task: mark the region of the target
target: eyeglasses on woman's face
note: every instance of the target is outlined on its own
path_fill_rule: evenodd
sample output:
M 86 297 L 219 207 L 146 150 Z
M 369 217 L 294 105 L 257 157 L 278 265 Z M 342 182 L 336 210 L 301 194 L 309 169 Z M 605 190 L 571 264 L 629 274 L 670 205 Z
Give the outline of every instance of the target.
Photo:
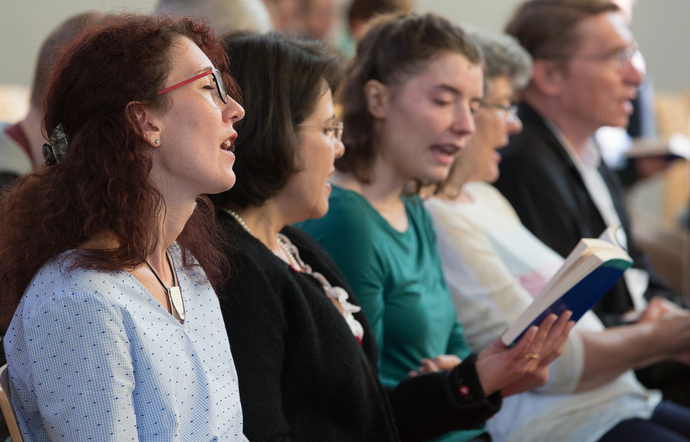
M 227 89 L 221 73 L 216 68 L 212 68 L 208 70 L 188 79 L 164 89 L 160 91 L 157 95 L 160 95 L 199 79 L 209 75 L 211 75 L 216 86 L 217 92 L 220 98 L 223 103 L 228 104 L 228 98 Z
M 343 123 L 340 122 L 335 124 L 327 126 L 317 125 L 299 124 L 296 126 L 303 127 L 320 128 L 327 137 L 333 140 L 341 141 L 343 133 L 344 127 Z
M 485 101 L 480 101 L 480 107 L 495 109 L 504 115 L 507 123 L 510 124 L 516 121 L 517 115 L 518 107 L 514 105 L 507 106 L 496 103 L 489 102 Z

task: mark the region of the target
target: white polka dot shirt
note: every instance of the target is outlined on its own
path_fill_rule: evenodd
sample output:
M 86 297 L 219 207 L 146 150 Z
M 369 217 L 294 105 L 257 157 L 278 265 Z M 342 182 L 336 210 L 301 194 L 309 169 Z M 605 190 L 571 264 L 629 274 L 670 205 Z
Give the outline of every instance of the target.
M 186 316 L 184 324 L 179 323 L 132 275 L 125 271 L 109 272 L 68 268 L 73 259 L 66 253 L 41 268 L 30 284 L 16 311 L 5 338 L 5 349 L 8 362 L 12 400 L 24 441 L 242 441 L 242 415 L 236 373 L 217 297 L 200 268 L 186 269 L 182 266 L 179 248 L 174 244 L 170 250 L 176 265 Z

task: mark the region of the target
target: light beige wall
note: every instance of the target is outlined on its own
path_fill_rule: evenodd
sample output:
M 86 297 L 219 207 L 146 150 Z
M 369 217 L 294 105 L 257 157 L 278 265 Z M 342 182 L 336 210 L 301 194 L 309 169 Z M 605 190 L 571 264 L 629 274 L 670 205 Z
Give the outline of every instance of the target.
M 638 41 L 641 50 L 646 60 L 648 72 L 655 85 L 656 89 L 662 91 L 687 91 L 690 87 L 690 60 L 688 48 L 690 41 L 690 27 L 687 22 L 690 17 L 690 0 L 638 0 L 635 7 L 633 21 L 631 27 Z
M 29 86 L 36 55 L 42 42 L 57 25 L 69 17 L 88 10 L 94 10 L 104 12 L 122 11 L 145 12 L 151 11 L 156 0 L 0 0 L 0 83 L 13 83 Z
M 631 27 L 646 60 L 648 73 L 658 91 L 681 91 L 690 89 L 690 59 L 688 48 L 690 44 L 690 27 L 687 23 L 690 13 L 690 0 L 637 0 L 634 12 L 634 18 Z M 490 30 L 498 31 L 503 28 L 513 9 L 523 1 L 519 0 L 416 0 L 417 9 L 421 11 L 433 11 L 444 15 L 453 20 L 467 22 L 482 26 Z
M 35 55 L 42 41 L 57 24 L 69 16 L 91 9 L 106 12 L 121 10 L 148 12 L 153 8 L 155 0 L 0 0 L 0 79 L 0 83 L 14 83 L 27 86 L 30 82 Z M 687 55 L 687 47 L 690 42 L 690 26 L 686 25 L 690 12 L 690 0 L 638 0 L 632 27 L 648 65 L 648 71 L 658 90 L 675 91 L 690 89 L 690 59 Z M 417 10 L 437 12 L 457 21 L 465 21 L 497 31 L 501 29 L 519 0 L 416 0 Z
M 514 8 L 522 2 L 522 0 L 415 0 L 417 10 L 425 12 L 427 11 L 439 13 L 454 21 L 466 22 L 492 30 L 497 31 L 501 30 Z

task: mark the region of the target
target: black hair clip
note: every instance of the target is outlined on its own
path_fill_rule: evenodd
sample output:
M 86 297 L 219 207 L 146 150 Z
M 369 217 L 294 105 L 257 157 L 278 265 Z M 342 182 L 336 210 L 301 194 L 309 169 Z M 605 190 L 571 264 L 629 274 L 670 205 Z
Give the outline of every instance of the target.
M 60 163 L 66 154 L 68 149 L 69 136 L 65 132 L 61 122 L 54 129 L 50 138 L 50 144 L 46 143 L 42 145 L 45 166 L 52 166 Z

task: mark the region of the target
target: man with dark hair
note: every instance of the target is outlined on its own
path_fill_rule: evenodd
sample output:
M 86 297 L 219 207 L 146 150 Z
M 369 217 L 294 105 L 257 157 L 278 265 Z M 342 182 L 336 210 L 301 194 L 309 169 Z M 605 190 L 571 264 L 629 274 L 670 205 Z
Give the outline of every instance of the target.
M 663 314 L 689 314 L 677 306 L 682 300 L 664 286 L 645 255 L 636 246 L 631 234 L 630 222 L 617 176 L 607 167 L 591 137 L 602 126 L 626 127 L 637 90 L 643 77 L 630 61 L 637 47 L 616 5 L 604 0 L 533 0 L 520 5 L 505 30 L 518 39 L 535 60 L 531 82 L 522 94 L 519 116 L 525 126 L 523 132 L 511 137 L 509 146 L 501 151 L 500 177 L 495 185 L 509 200 L 525 225 L 539 238 L 565 258 L 582 237 L 597 237 L 610 225 L 620 223 L 622 239 L 635 263 L 593 309 L 607 326 L 621 325 L 633 320 L 645 321 Z M 637 374 L 646 386 L 662 389 L 667 397 L 685 404 L 690 404 L 689 368 L 670 362 L 652 366 Z
M 47 141 L 42 131 L 42 105 L 43 95 L 53 67 L 59 57 L 61 49 L 71 43 L 84 30 L 86 26 L 93 23 L 100 15 L 95 12 L 87 12 L 69 18 L 47 37 L 40 49 L 34 73 L 31 90 L 29 111 L 23 119 L 15 124 L 0 123 L 0 189 L 20 176 L 37 169 L 43 165 L 42 145 Z

